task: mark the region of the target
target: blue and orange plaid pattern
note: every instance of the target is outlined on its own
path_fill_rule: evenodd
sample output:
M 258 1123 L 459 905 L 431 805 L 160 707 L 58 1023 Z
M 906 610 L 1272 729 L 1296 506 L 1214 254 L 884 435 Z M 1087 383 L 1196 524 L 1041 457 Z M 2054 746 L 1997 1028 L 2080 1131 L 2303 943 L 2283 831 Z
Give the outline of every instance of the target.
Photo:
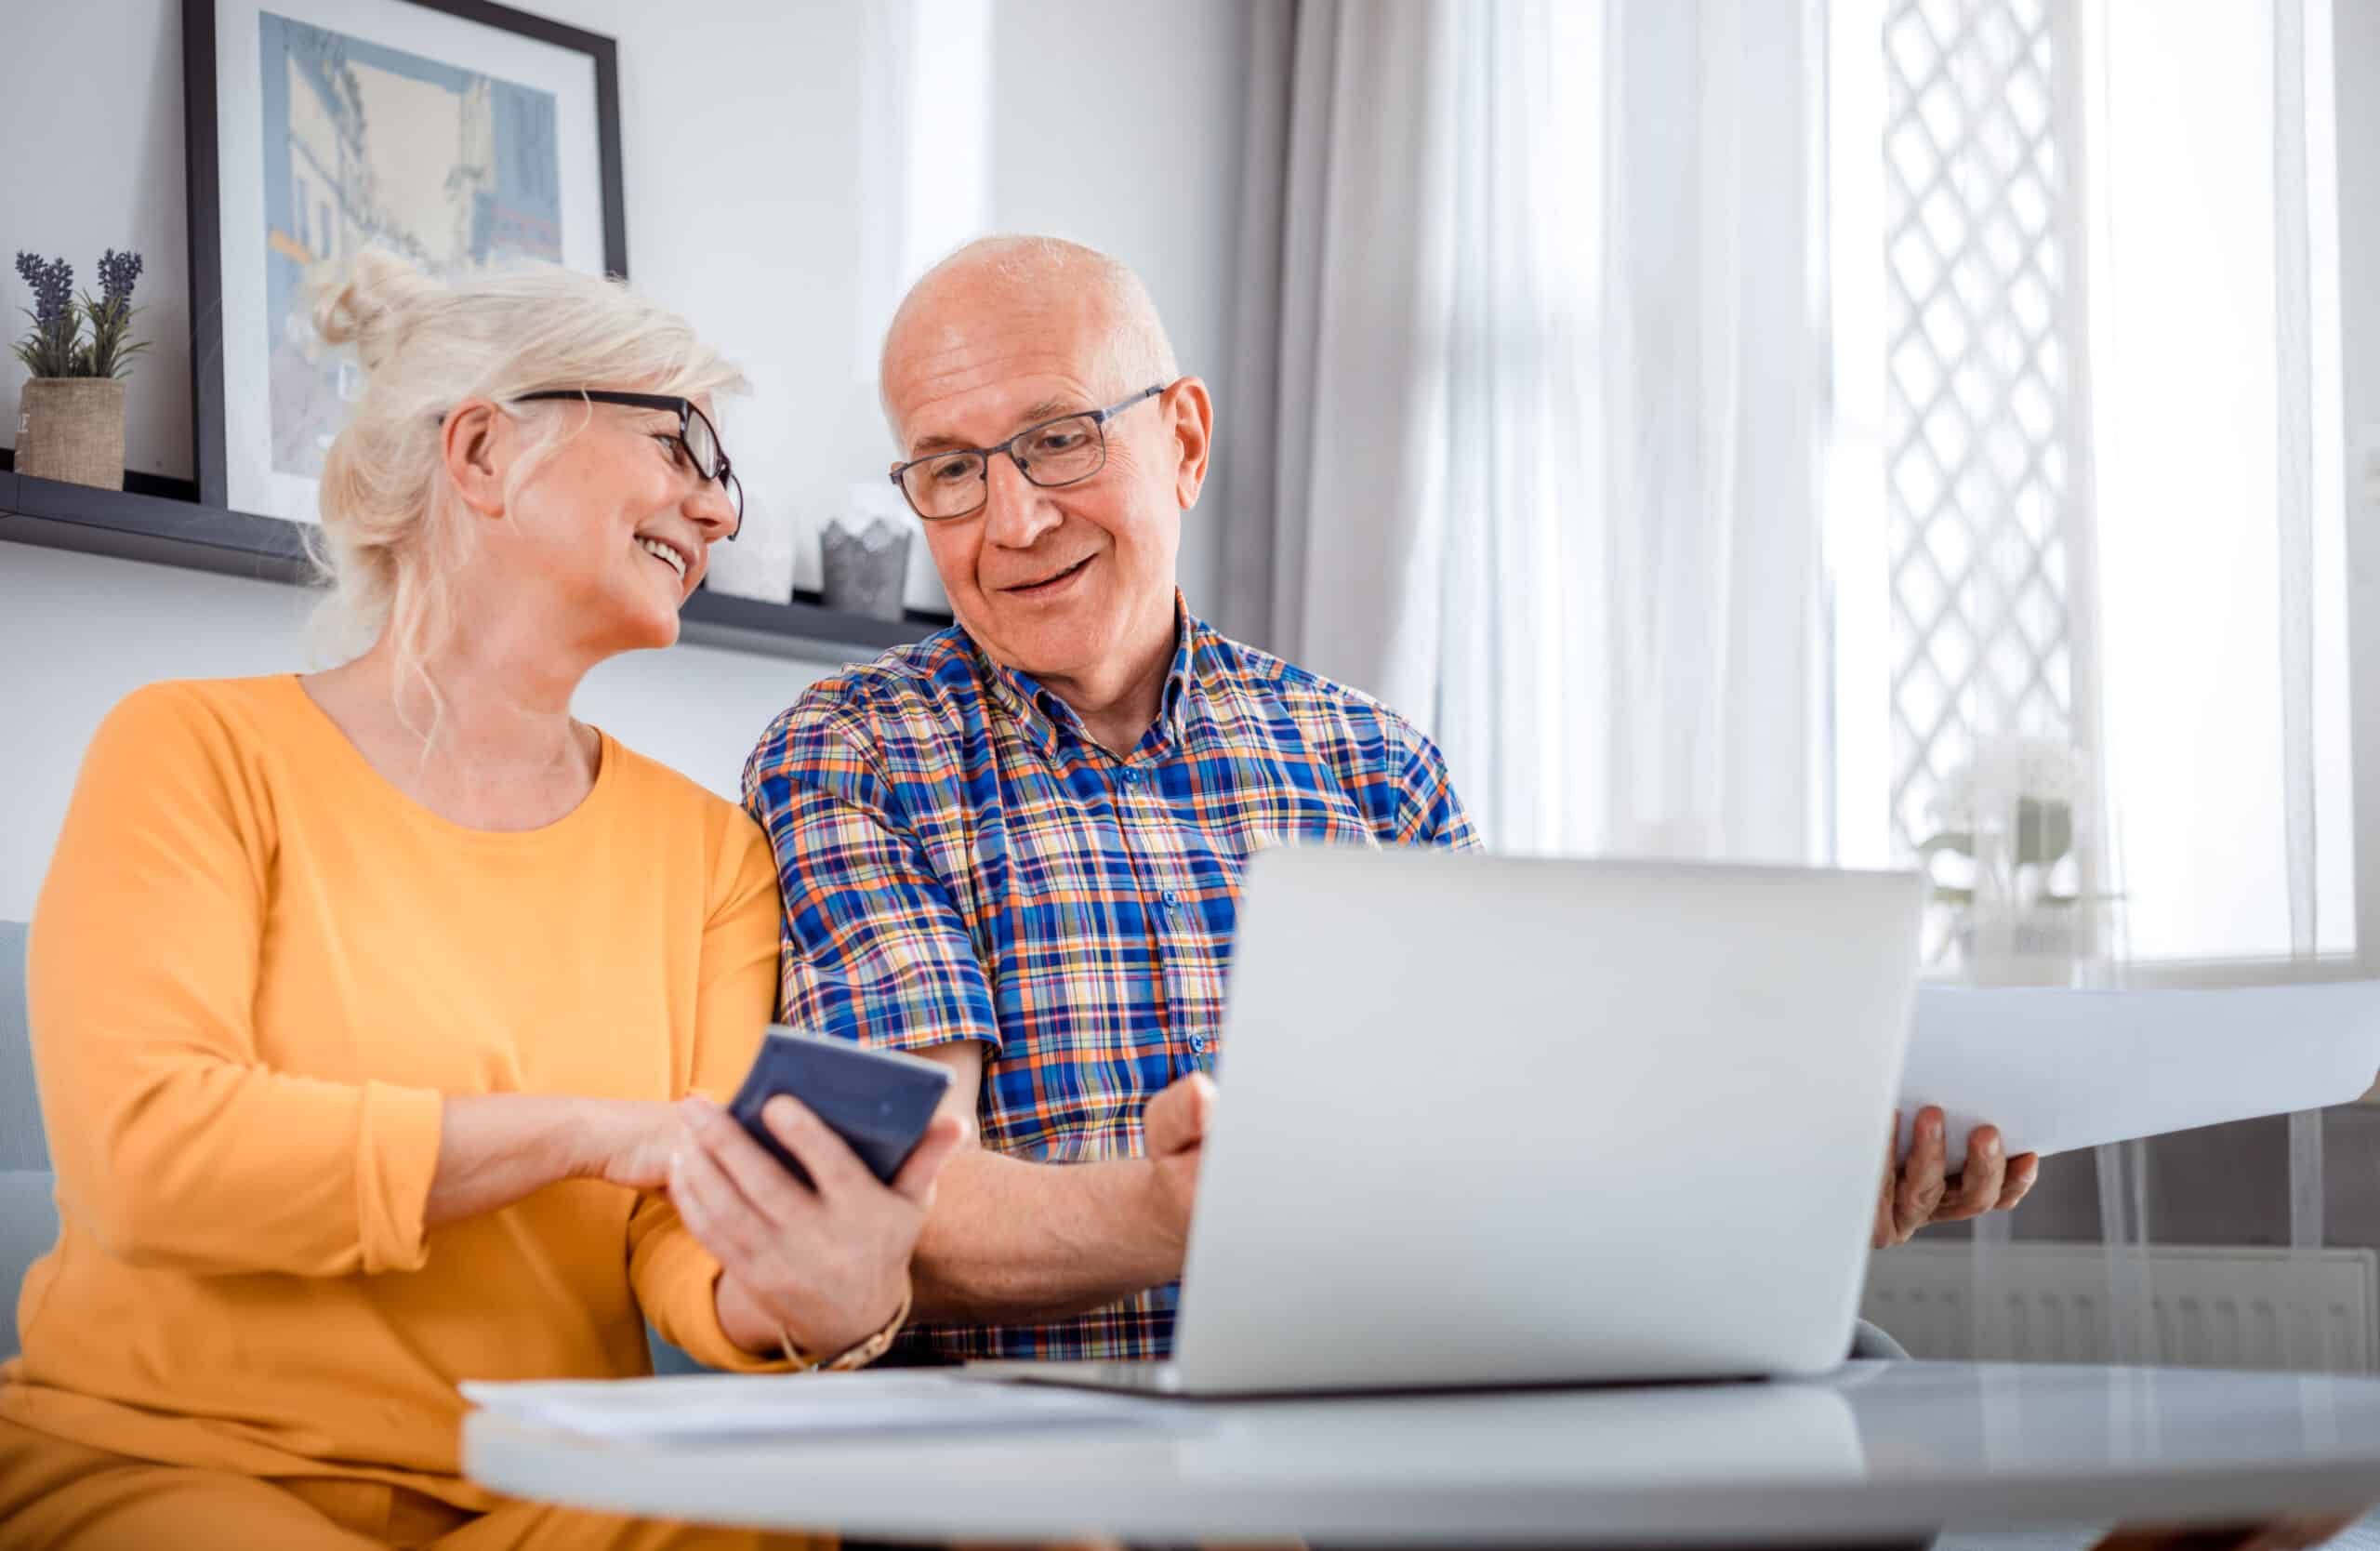
M 1469 847 L 1478 842 L 1431 741 L 1373 700 L 1215 634 L 1177 603 L 1178 643 L 1156 722 L 1127 759 L 1093 743 L 1070 708 L 1024 674 L 989 662 L 958 627 L 817 683 L 770 728 L 744 770 L 745 803 L 771 837 L 785 898 L 780 1007 L 787 1024 L 867 1043 L 911 1050 L 973 1039 L 987 1046 L 979 1121 L 986 1147 L 1057 1165 L 1141 1154 L 1143 1103 L 1178 1077 L 1215 1066 L 1241 867 L 1253 849 L 1279 841 Z M 1177 1288 L 1169 1284 L 1076 1319 L 1020 1327 L 922 1326 L 906 1339 L 950 1358 L 1157 1358 L 1170 1350 Z

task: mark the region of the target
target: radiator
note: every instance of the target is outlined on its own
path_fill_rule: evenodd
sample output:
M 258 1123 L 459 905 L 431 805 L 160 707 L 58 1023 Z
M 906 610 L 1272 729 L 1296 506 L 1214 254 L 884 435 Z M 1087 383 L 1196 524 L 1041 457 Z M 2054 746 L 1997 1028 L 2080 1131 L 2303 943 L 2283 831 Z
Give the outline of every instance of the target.
M 1983 1248 L 1959 1242 L 1904 1245 L 1874 1253 L 1860 1314 L 1888 1332 L 1917 1358 L 1939 1359 L 2151 1363 L 2173 1366 L 2342 1372 L 2373 1372 L 2380 1304 L 2380 1266 L 2373 1250 L 2157 1246 L 2111 1253 L 2098 1245 L 1998 1242 Z

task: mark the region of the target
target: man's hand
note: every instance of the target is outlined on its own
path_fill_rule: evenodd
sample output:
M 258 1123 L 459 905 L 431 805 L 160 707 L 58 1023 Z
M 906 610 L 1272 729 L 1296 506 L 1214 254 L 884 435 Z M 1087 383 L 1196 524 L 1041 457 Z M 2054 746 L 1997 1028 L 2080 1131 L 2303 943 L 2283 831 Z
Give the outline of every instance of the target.
M 963 1137 L 966 1126 L 959 1117 L 939 1113 L 891 1186 L 879 1183 L 842 1139 L 797 1100 L 778 1094 L 763 1107 L 762 1120 L 812 1177 L 806 1186 L 760 1148 L 725 1111 L 700 1096 L 682 1101 L 687 1131 L 668 1174 L 669 1197 L 690 1231 L 723 1266 L 716 1302 L 721 1327 L 731 1340 L 749 1352 L 774 1353 L 781 1331 L 813 1357 L 828 1358 L 864 1340 L 891 1319 L 909 1287 L 911 1253 L 932 1203 L 936 1177 Z
M 1946 1175 L 1945 1116 L 1939 1107 L 1930 1106 L 1918 1113 L 1910 1153 L 1905 1160 L 1897 1156 L 1898 1114 L 1887 1141 L 1886 1165 L 1877 1205 L 1871 1242 L 1876 1249 L 1904 1243 L 1928 1223 L 1964 1220 L 1992 1211 L 2012 1210 L 2031 1188 L 2039 1174 L 2039 1156 L 2030 1152 L 2011 1160 L 2003 1159 L 2002 1138 L 1994 1126 L 1977 1126 L 1970 1135 L 1964 1166 L 1956 1175 Z
M 1186 1243 L 1203 1156 L 1203 1147 L 1217 1093 L 1212 1080 L 1202 1073 L 1193 1073 L 1176 1080 L 1148 1101 L 1143 1112 L 1146 1155 L 1153 1171 L 1158 1218 L 1178 1246 Z

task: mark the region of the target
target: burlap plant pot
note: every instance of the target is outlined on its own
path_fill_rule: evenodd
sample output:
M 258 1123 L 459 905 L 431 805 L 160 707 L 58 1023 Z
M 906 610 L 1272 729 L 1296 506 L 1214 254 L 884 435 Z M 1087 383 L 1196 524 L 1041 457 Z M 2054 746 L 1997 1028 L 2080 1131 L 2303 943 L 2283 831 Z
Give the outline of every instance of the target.
M 125 384 L 122 380 L 100 378 L 30 378 L 21 387 L 14 460 L 20 474 L 120 491 L 123 485 L 125 434 Z

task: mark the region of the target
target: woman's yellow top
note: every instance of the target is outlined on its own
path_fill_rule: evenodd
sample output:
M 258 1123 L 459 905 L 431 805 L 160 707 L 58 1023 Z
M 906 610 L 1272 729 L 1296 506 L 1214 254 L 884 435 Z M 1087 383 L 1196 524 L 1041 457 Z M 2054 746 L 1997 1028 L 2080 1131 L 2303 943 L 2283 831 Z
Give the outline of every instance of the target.
M 77 1442 L 149 1459 L 268 1476 L 344 1476 L 400 1483 L 470 1508 L 496 1500 L 458 1477 L 459 1380 L 628 1376 L 650 1372 L 642 1317 L 707 1364 L 770 1369 L 727 1341 L 712 1303 L 719 1268 L 664 1201 L 598 1182 L 560 1183 L 491 1214 L 425 1230 L 444 1095 L 520 1093 L 658 1100 L 734 1090 L 763 1036 L 775 996 L 780 904 L 767 842 L 740 809 L 605 737 L 593 789 L 569 815 L 535 832 L 470 831 L 438 817 L 386 782 L 291 676 L 148 686 L 112 710 L 91 745 L 31 925 L 31 1031 L 63 1223 L 60 1244 L 27 1275 L 18 1309 L 24 1355 L 0 1371 L 0 1416 Z

